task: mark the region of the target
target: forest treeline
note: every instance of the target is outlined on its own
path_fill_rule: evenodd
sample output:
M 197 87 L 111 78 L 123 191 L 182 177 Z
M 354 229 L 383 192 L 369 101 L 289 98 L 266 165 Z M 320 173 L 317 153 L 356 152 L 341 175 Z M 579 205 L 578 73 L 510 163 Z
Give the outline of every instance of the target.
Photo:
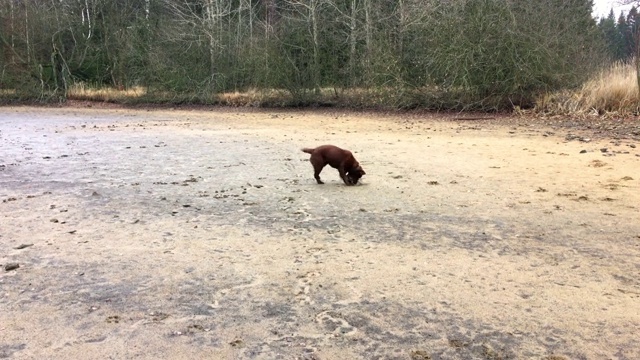
M 610 59 L 627 57 L 630 51 L 614 52 L 609 37 L 611 17 L 598 21 L 592 18 L 592 0 L 388 0 L 102 0 L 3 0 L 0 5 L 0 97 L 20 99 L 65 99 L 77 85 L 93 88 L 144 89 L 144 101 L 178 101 L 215 103 L 218 94 L 238 92 L 279 92 L 286 95 L 283 104 L 308 104 L 324 99 L 340 99 L 348 106 L 420 107 L 434 109 L 496 109 L 530 105 L 542 93 L 578 86 Z M 613 28 L 620 33 L 621 24 L 617 20 Z
M 636 55 L 638 40 L 638 27 L 640 24 L 640 16 L 637 7 L 633 6 L 626 14 L 623 12 L 616 18 L 612 9 L 608 16 L 599 20 L 598 27 L 606 43 L 606 49 L 610 57 L 614 60 L 623 61 L 628 60 Z

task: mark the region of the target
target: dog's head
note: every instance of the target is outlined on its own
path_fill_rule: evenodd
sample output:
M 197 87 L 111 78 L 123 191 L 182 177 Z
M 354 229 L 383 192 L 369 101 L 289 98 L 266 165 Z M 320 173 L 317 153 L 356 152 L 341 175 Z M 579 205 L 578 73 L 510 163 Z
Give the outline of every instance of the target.
M 348 177 L 352 185 L 355 185 L 363 175 L 367 174 L 366 173 L 360 165 L 358 165 L 350 170 L 347 174 Z

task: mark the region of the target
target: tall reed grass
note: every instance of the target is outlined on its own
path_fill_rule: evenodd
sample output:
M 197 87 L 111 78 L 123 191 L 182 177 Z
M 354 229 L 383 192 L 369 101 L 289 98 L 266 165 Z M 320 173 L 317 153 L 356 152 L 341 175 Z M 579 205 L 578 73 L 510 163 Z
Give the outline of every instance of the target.
M 579 88 L 575 90 L 564 90 L 559 92 L 542 95 L 538 100 L 536 106 L 537 112 L 542 113 L 562 115 L 603 115 L 607 114 L 622 115 L 636 115 L 640 113 L 640 95 L 638 87 L 637 72 L 635 61 L 617 62 L 603 69 Z

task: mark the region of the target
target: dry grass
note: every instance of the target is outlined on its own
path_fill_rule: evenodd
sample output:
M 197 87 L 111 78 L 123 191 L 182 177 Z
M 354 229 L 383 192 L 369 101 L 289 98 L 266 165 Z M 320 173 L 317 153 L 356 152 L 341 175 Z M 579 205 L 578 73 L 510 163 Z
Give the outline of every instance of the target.
M 75 100 L 103 101 L 110 102 L 114 101 L 117 102 L 128 100 L 141 98 L 147 94 L 146 88 L 140 87 L 134 87 L 126 89 L 120 89 L 109 87 L 105 87 L 97 88 L 88 86 L 83 83 L 76 83 L 71 86 L 68 91 L 67 94 L 68 99 Z
M 332 106 L 356 108 L 369 108 L 378 107 L 390 104 L 385 102 L 386 99 L 381 96 L 387 90 L 354 88 L 348 89 L 325 87 L 316 91 L 312 89 L 301 89 L 294 93 L 280 89 L 252 89 L 242 92 L 230 92 L 217 95 L 218 104 L 232 106 L 277 107 L 318 106 Z
M 266 90 L 250 89 L 241 93 L 237 91 L 224 93 L 217 95 L 218 100 L 220 104 L 230 106 L 261 106 L 266 103 L 286 103 L 290 97 L 289 93 L 283 90 L 274 90 L 276 89 Z
M 368 88 L 358 87 L 347 88 L 331 87 L 325 87 L 316 91 L 312 89 L 300 89 L 294 93 L 280 89 L 252 89 L 242 92 L 230 92 L 217 95 L 217 103 L 222 105 L 233 106 L 274 107 L 326 106 L 355 109 L 374 109 L 395 110 L 399 109 L 460 110 L 494 110 L 498 108 L 499 98 L 470 101 L 471 97 L 461 88 L 455 89 L 443 89 L 436 86 L 426 86 L 417 88 L 377 87 Z
M 567 90 L 555 93 L 543 95 L 537 102 L 536 111 L 544 113 L 567 115 L 578 115 L 591 114 L 595 115 L 610 114 L 627 115 L 638 114 L 640 107 L 640 96 L 638 89 L 635 62 L 617 62 L 602 71 L 576 91 Z

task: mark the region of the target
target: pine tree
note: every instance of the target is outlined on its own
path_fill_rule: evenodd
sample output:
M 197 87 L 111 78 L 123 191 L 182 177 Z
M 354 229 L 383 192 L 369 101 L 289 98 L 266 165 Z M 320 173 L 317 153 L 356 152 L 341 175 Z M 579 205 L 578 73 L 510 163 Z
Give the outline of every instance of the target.
M 611 58 L 611 59 L 615 61 L 623 59 L 627 56 L 625 52 L 625 45 L 623 37 L 617 26 L 614 13 L 612 9 L 606 18 L 601 18 L 598 24 L 598 27 L 602 33 L 605 41 L 608 54 Z
M 637 39 L 638 24 L 639 16 L 637 8 L 634 5 L 627 14 L 626 17 L 622 13 L 619 20 L 619 24 L 624 20 L 624 24 L 619 28 L 624 40 L 624 44 L 625 52 L 627 58 L 631 58 L 635 56 L 637 49 L 636 43 Z

